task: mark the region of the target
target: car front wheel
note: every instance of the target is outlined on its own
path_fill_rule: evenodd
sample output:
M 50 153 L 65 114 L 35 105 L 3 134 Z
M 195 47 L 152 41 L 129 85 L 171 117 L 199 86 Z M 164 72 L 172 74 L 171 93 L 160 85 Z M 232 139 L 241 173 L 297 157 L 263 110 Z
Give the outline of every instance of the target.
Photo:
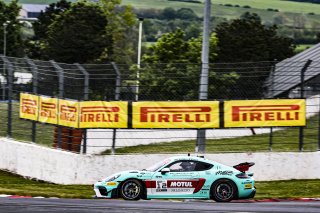
M 229 202 L 233 199 L 234 199 L 236 195 L 237 189 L 234 183 L 230 180 L 225 179 L 221 179 L 221 180 L 216 181 L 213 185 L 211 189 L 212 191 L 212 196 L 215 201 L 220 202 Z
M 143 187 L 140 181 L 133 179 L 129 179 L 131 180 L 126 180 L 121 186 L 120 191 L 122 198 L 126 200 L 139 200 L 141 197 L 143 191 Z

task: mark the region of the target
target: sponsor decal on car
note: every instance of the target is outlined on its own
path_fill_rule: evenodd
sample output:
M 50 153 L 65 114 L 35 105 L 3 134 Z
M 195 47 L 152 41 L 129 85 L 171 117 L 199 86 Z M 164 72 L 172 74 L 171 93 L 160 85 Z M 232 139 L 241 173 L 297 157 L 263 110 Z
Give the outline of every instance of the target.
M 152 192 L 160 193 L 164 192 L 165 193 L 187 193 L 187 194 L 191 193 L 195 193 L 199 192 L 202 188 L 205 182 L 205 179 L 201 178 L 200 179 L 184 180 L 159 180 L 155 181 L 151 180 L 146 180 L 145 182 L 147 189 L 149 193 L 152 193 L 151 189 L 155 190 Z
M 107 182 L 106 185 L 109 186 L 116 186 L 117 184 L 117 182 Z
M 167 192 L 169 190 L 165 189 L 156 189 L 156 192 Z
M 171 189 L 171 192 L 192 192 L 191 189 L 181 188 L 175 188 Z
M 250 183 L 244 185 L 244 189 L 251 189 L 252 188 L 252 184 Z
M 233 174 L 233 172 L 231 171 L 218 171 L 217 170 L 216 175 L 229 175 L 229 176 Z
M 194 188 L 196 186 L 196 182 L 194 181 L 168 181 L 169 185 L 168 187 L 171 188 Z
M 167 181 L 165 181 L 159 180 L 161 181 L 156 181 L 156 188 L 159 189 L 167 188 Z

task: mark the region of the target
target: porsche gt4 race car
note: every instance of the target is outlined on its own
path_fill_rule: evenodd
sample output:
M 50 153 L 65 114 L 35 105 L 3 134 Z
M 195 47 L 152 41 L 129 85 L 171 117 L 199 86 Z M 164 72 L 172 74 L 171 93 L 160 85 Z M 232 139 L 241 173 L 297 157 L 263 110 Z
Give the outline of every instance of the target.
M 248 172 L 249 168 L 255 163 L 242 163 L 232 167 L 221 164 L 201 157 L 189 156 L 180 156 L 166 159 L 146 169 L 140 171 L 136 170 L 121 172 L 110 176 L 94 184 L 95 198 L 122 198 L 126 200 L 152 199 L 163 198 L 196 199 L 212 199 L 218 202 L 228 202 L 235 199 L 246 199 L 254 197 L 256 190 L 254 184 L 253 173 Z

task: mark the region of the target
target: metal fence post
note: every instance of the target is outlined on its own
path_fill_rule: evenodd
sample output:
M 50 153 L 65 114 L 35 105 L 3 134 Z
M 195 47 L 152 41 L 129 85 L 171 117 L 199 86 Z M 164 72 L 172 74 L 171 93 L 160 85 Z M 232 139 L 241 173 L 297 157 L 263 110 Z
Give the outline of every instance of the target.
M 303 99 L 304 99 L 304 81 L 305 73 L 308 68 L 312 62 L 313 61 L 309 59 L 305 64 L 304 66 L 301 70 L 300 77 L 300 89 L 301 87 L 300 94 L 300 98 Z M 304 141 L 304 127 L 299 127 L 299 151 L 301 152 L 303 151 Z
M 273 137 L 273 127 L 270 127 L 269 142 L 269 151 L 272 152 Z
M 318 114 L 318 151 L 320 151 L 320 109 L 319 109 Z M 319 108 L 320 108 L 320 96 L 319 98 L 319 102 L 318 105 L 319 103 Z
M 115 70 L 116 74 L 116 81 L 115 96 L 115 100 L 120 100 L 120 96 L 121 82 L 121 73 L 118 68 L 118 67 L 115 62 L 111 62 L 112 65 L 114 70 Z
M 274 60 L 274 64 L 272 65 L 271 72 L 271 96 L 274 97 L 274 81 L 276 68 L 276 64 L 277 60 Z
M 78 63 L 75 63 L 75 64 L 80 71 L 81 71 L 84 76 L 84 95 L 83 99 L 86 100 L 90 99 L 89 98 L 89 74 L 85 69 L 85 68 Z M 87 150 L 87 129 L 84 129 L 83 138 L 83 148 L 82 153 L 85 154 L 86 154 Z
M 276 64 L 277 60 L 275 58 L 273 65 L 272 64 L 271 75 L 271 94 L 273 98 L 274 96 L 274 76 L 276 68 Z M 273 138 L 273 127 L 270 127 L 269 140 L 269 151 L 272 152 Z
M 114 70 L 115 70 L 116 74 L 116 82 L 115 95 L 115 99 L 117 102 L 120 98 L 120 94 L 121 78 L 121 74 L 115 62 L 111 62 L 112 65 Z M 116 141 L 116 137 L 117 129 L 113 129 L 113 135 L 112 142 L 111 153 L 114 154 L 116 153 L 115 149 Z
M 8 112 L 7 117 L 8 121 L 7 126 L 7 136 L 8 138 L 12 138 L 12 105 L 13 81 L 13 66 L 11 62 L 4 56 L 1 56 L 6 68 L 7 68 L 8 73 L 7 77 L 8 91 Z
M 75 63 L 75 64 L 80 71 L 81 71 L 84 76 L 84 100 L 88 100 L 89 98 L 89 74 L 83 66 L 78 63 Z
M 204 20 L 202 50 L 202 56 L 201 54 L 202 66 L 200 80 L 199 96 L 199 100 L 207 100 L 208 94 L 208 83 L 209 61 L 209 49 L 210 41 L 209 43 L 210 31 L 210 22 L 211 4 L 211 0 L 207 0 L 205 1 L 204 14 Z M 197 132 L 197 140 L 195 152 L 203 153 L 205 152 L 205 148 L 206 130 L 204 129 L 198 129 Z
M 6 86 L 7 82 L 6 77 L 6 73 L 5 69 L 6 71 L 6 66 L 4 60 L 3 63 L 3 77 L 4 79 L 2 83 L 1 81 L 2 93 L 2 98 L 4 102 L 6 99 Z
M 59 92 L 58 96 L 59 98 L 63 98 L 64 94 L 64 75 L 63 70 L 55 61 L 51 60 L 50 61 L 51 63 L 55 69 L 58 75 L 59 87 Z M 62 146 L 62 127 L 60 126 L 58 126 L 58 135 L 57 142 L 58 148 L 61 148 Z M 58 114 L 60 114 L 59 110 L 58 109 Z
M 31 67 L 32 73 L 32 80 L 33 90 L 32 90 L 34 94 L 37 94 L 38 92 L 38 69 L 36 65 L 34 63 L 32 59 L 26 58 L 27 64 Z M 32 121 L 32 142 L 36 143 L 36 121 Z

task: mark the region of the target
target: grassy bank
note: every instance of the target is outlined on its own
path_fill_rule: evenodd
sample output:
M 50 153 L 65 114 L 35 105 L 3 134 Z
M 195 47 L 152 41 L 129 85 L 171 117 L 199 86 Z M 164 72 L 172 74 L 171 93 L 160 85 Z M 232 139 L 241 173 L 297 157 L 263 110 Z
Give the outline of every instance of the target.
M 206 153 L 235 152 L 262 152 L 269 151 L 270 141 L 270 134 L 259 134 L 255 135 L 235 138 L 219 139 L 206 139 Z M 187 141 L 155 143 L 154 144 L 125 147 L 116 149 L 116 154 L 141 153 L 193 153 L 195 149 L 196 140 L 185 140 Z M 273 132 L 272 139 L 272 151 L 299 151 L 299 126 Z M 318 147 L 318 122 L 319 116 L 314 116 L 308 120 L 307 125 L 304 130 L 304 151 L 317 151 Z M 110 154 L 110 150 L 107 150 L 101 154 Z
M 20 176 L 12 174 L 8 172 L 2 171 L 0 169 L 0 194 L 18 195 L 25 196 L 39 196 L 48 197 L 71 198 L 90 198 L 93 194 L 92 186 L 88 185 L 60 185 L 26 179 Z
M 26 179 L 16 175 L 0 170 L 0 194 L 5 194 L 27 196 L 40 196 L 47 197 L 70 198 L 91 198 L 94 194 L 93 190 L 92 185 L 63 185 L 53 184 L 31 180 Z M 256 182 L 257 192 L 255 199 L 278 198 L 299 198 L 303 197 L 316 198 L 320 197 L 320 180 L 292 180 L 288 181 L 280 181 L 260 182 Z
M 13 109 L 12 116 L 12 138 L 16 140 L 25 141 L 32 141 L 32 122 L 29 120 L 24 120 L 19 118 L 19 103 L 15 102 L 12 105 Z M 39 144 L 47 146 L 52 147 L 54 138 L 54 127 L 55 126 L 46 124 L 36 123 L 36 143 Z M 7 103 L 0 103 L 0 136 L 4 137 L 7 136 L 7 128 L 8 108 Z

